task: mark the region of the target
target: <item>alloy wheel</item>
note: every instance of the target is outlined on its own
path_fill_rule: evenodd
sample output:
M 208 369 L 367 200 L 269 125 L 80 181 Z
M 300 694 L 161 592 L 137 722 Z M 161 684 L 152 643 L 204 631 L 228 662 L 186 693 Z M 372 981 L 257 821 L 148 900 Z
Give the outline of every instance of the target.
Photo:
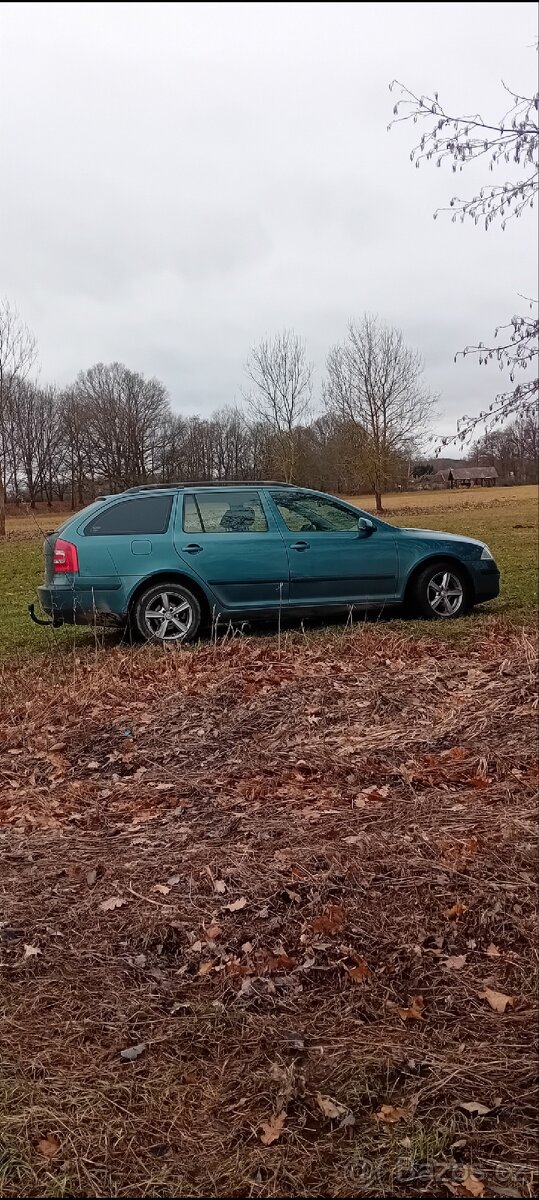
M 458 577 L 445 569 L 432 576 L 427 586 L 427 599 L 431 609 L 436 616 L 443 618 L 454 617 L 463 606 L 464 596 L 464 588 Z
M 171 589 L 166 589 L 151 599 L 144 610 L 144 618 L 148 631 L 154 639 L 161 641 L 176 641 L 181 640 L 186 636 L 193 621 L 193 611 L 188 599 L 180 593 Z

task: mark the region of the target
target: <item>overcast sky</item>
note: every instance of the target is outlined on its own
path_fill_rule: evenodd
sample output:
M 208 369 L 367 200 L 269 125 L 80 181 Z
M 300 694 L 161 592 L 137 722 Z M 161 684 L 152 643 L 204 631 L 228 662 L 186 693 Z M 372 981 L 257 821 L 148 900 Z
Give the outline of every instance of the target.
M 457 190 L 452 172 L 427 165 L 416 171 L 408 159 L 416 130 L 405 123 L 387 134 L 393 101 L 387 86 L 394 75 L 418 91 L 437 90 L 449 110 L 498 117 L 505 111 L 501 77 L 513 88 L 533 91 L 536 74 L 536 5 L 529 3 L 404 4 L 378 3 L 4 4 L 0 13 L 0 292 L 12 299 L 38 338 L 43 378 L 63 384 L 93 362 L 118 360 L 165 381 L 176 410 L 206 414 L 239 398 L 247 349 L 261 337 L 290 326 L 306 339 L 319 394 L 327 347 L 344 336 L 348 319 L 370 310 L 399 327 L 424 357 L 428 382 L 440 395 L 440 430 L 450 431 L 458 413 L 477 411 L 500 386 L 498 369 L 452 358 L 457 348 L 483 338 L 521 306 L 517 293 L 536 294 L 535 214 L 501 230 L 452 225 L 449 218 L 431 216 Z M 474 167 L 457 179 L 464 196 L 491 175 Z

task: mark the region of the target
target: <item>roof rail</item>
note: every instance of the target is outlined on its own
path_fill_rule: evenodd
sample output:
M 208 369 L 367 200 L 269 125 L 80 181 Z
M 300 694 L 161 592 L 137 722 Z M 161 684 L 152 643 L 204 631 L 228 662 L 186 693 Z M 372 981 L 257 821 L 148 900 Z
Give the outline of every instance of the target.
M 268 486 L 297 488 L 299 485 L 276 480 L 236 480 L 223 479 L 217 480 L 194 481 L 163 483 L 151 483 L 134 486 L 124 490 L 123 494 L 139 493 L 151 490 L 183 489 L 188 488 L 234 487 L 239 488 L 250 487 L 268 487 Z

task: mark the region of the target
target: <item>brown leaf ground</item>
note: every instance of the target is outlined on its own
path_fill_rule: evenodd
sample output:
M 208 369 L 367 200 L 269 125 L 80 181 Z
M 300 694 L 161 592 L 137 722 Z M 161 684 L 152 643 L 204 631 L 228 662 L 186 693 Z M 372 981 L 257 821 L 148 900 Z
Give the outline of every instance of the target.
M 467 1195 L 466 1179 L 477 1178 L 486 1195 L 534 1195 L 537 1181 L 534 1080 L 536 1061 L 537 907 L 534 808 L 537 793 L 535 651 L 531 639 L 501 625 L 465 642 L 447 644 L 369 625 L 343 635 L 286 638 L 280 656 L 275 639 L 253 638 L 176 653 L 110 650 L 74 659 L 67 656 L 4 670 L 0 752 L 0 1041 L 0 1196 L 284 1196 Z M 501 1015 L 479 994 L 490 988 L 513 999 Z M 458 1106 L 473 1102 L 491 1111 L 475 1116 Z M 270 1146 L 262 1143 L 266 1125 L 280 1132 Z M 102 904 L 114 896 L 126 902 L 114 908 Z M 445 962 L 465 955 L 458 971 Z

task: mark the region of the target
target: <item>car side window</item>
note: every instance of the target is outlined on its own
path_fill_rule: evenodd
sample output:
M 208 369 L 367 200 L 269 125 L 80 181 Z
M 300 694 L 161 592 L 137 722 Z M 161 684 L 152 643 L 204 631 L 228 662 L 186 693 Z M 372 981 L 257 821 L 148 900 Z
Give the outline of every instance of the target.
M 185 495 L 183 510 L 183 532 L 192 534 L 201 533 L 223 534 L 230 533 L 261 533 L 269 530 L 260 498 L 257 492 L 242 491 L 221 493 L 201 492 Z
M 84 536 L 96 536 L 130 534 L 162 534 L 166 532 L 169 522 L 173 497 L 169 495 L 154 495 L 121 500 L 97 513 L 84 528 Z
M 307 532 L 344 532 L 357 530 L 359 516 L 345 508 L 336 501 L 322 497 L 301 493 L 272 492 L 272 498 L 288 530 L 294 533 Z

